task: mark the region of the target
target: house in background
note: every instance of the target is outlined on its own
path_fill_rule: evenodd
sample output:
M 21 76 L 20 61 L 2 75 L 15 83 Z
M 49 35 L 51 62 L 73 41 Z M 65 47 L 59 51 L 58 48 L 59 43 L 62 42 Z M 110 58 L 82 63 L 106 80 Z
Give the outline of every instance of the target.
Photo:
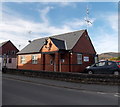
M 94 63 L 95 62 L 96 52 L 91 41 L 89 36 L 88 35 L 87 30 L 79 30 L 81 31 L 76 31 L 58 35 L 53 36 L 34 40 L 19 52 L 18 53 L 18 69 L 37 70 L 42 71 L 46 71 L 63 72 L 80 72 L 84 70 L 86 66 L 88 66 Z
M 9 41 L 5 41 L 7 42 L 0 43 L 0 69 L 4 68 L 2 67 L 12 68 L 16 68 L 17 66 L 17 57 L 16 53 L 19 51 L 10 40 Z

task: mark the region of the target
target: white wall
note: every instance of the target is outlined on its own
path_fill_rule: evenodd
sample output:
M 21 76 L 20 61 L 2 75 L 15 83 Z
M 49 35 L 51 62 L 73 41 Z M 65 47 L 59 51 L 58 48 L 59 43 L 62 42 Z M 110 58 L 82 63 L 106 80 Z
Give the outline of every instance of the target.
M 9 61 L 8 62 L 9 59 L 8 57 L 6 67 L 9 68 L 17 68 L 17 58 L 12 58 L 12 63 L 8 63 Z
M 16 70 L 17 66 L 17 58 L 12 58 L 12 63 L 9 63 L 9 58 L 7 58 L 7 60 L 6 67 L 9 68 L 15 68 Z M 2 70 L 2 67 L 6 65 L 4 64 L 3 63 L 3 59 L 4 58 L 0 57 L 0 70 Z

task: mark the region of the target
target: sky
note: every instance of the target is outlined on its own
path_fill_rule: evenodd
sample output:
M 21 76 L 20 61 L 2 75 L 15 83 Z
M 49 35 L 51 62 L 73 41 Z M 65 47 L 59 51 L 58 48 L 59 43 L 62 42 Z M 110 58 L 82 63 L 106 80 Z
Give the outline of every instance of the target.
M 65 33 L 79 30 L 86 29 L 88 30 L 88 33 L 91 39 L 96 51 L 98 54 L 108 52 L 118 52 L 118 2 L 2 2 L 1 4 L 2 8 L 0 8 L 2 14 L 0 26 L 0 42 L 5 42 L 3 41 L 11 40 L 17 48 L 21 50 L 22 49 L 27 45 L 29 44 L 27 40 L 32 40 L 44 37 L 49 36 Z M 87 26 L 87 25 L 85 20 L 87 16 L 86 13 L 87 6 L 89 9 L 89 13 L 88 18 L 92 23 Z

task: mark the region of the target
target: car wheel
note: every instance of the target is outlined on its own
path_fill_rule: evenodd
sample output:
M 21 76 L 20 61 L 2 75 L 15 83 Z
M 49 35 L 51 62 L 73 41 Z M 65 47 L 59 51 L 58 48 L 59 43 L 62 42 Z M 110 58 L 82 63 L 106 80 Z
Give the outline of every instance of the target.
M 93 74 L 93 72 L 92 71 L 88 71 L 88 74 Z
M 119 72 L 118 71 L 114 71 L 114 75 L 119 75 Z

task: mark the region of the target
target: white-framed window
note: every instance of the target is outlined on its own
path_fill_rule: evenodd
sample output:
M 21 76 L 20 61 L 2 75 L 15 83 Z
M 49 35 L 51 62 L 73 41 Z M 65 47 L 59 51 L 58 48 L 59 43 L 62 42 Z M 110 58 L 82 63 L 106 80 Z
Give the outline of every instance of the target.
M 32 64 L 37 64 L 38 62 L 38 60 L 36 59 L 38 59 L 37 56 L 38 55 L 32 55 Z
M 82 54 L 77 54 L 77 64 L 82 64 Z
M 25 56 L 21 56 L 21 64 L 25 64 L 26 63 L 25 60 Z
M 89 62 L 89 57 L 88 56 L 84 56 L 84 62 Z

